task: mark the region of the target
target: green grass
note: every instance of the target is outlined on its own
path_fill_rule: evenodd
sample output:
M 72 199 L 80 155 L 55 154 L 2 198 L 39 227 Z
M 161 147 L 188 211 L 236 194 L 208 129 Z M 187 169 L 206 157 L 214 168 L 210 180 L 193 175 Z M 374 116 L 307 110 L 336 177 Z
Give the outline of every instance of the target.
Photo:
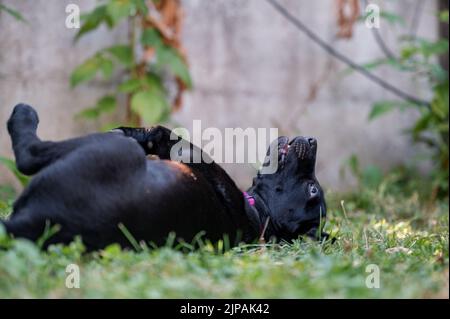
M 42 252 L 35 244 L 22 240 L 12 240 L 0 229 L 0 245 L 7 248 L 0 251 L 0 298 L 70 298 L 74 297 L 93 298 L 316 298 L 448 298 L 449 232 L 448 199 L 430 202 L 427 197 L 400 187 L 396 183 L 387 182 L 370 189 L 350 194 L 328 194 L 329 209 L 326 230 L 336 236 L 337 240 L 334 244 L 326 243 L 321 244 L 306 240 L 289 244 L 258 246 L 241 246 L 223 253 L 216 253 L 211 245 L 205 245 L 201 250 L 185 252 L 168 247 L 157 249 L 145 249 L 140 252 L 123 251 L 114 244 L 101 252 L 85 254 L 81 242 L 77 241 L 67 246 L 53 246 L 46 252 Z M 80 289 L 66 289 L 66 266 L 73 263 L 80 266 Z M 374 263 L 380 268 L 380 288 L 366 288 L 366 266 Z M 0 215 L 5 216 L 10 209 L 11 191 L 3 191 L 0 200 Z

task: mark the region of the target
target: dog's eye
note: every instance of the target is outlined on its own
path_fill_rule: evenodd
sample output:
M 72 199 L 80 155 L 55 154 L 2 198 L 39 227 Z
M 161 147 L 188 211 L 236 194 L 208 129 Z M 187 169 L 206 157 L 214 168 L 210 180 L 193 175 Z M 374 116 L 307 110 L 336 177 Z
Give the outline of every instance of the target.
M 313 197 L 317 196 L 319 192 L 318 188 L 314 184 L 310 184 L 309 187 L 309 193 L 311 197 Z
M 281 186 L 276 186 L 275 189 L 276 192 L 282 192 L 282 190 L 283 190 Z

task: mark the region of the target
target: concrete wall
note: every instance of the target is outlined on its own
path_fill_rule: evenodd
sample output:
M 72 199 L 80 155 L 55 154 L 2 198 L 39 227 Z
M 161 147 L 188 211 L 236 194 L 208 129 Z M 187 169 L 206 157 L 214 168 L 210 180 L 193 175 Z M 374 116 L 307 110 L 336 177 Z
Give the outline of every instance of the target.
M 373 163 L 386 169 L 405 161 L 411 161 L 421 152 L 400 132 L 411 123 L 417 115 L 413 111 L 392 114 L 369 124 L 366 119 L 372 102 L 384 99 L 394 99 L 392 95 L 358 74 L 344 74 L 345 66 L 331 57 L 297 30 L 263 0 L 183 0 L 186 16 L 183 34 L 195 87 L 186 97 L 183 109 L 173 116 L 173 121 L 190 129 L 193 119 L 201 119 L 203 127 L 280 127 L 280 133 L 291 135 L 314 135 L 319 139 L 318 177 L 327 189 L 339 189 L 353 185 L 350 178 L 341 179 L 339 173 L 342 163 L 355 152 L 364 164 Z M 126 38 L 126 24 L 113 32 L 103 29 L 85 37 L 75 47 L 72 42 L 75 31 L 64 28 L 65 6 L 69 3 L 78 3 L 83 11 L 95 5 L 95 0 L 69 1 L 55 0 L 15 1 L 10 0 L 2 2 L 19 10 L 28 20 L 28 25 L 18 22 L 3 13 L 0 17 L 0 122 L 5 123 L 13 106 L 21 100 L 38 108 L 41 119 L 39 134 L 46 139 L 61 139 L 94 131 L 102 123 L 88 123 L 74 120 L 73 114 L 91 104 L 111 88 L 99 82 L 70 90 L 68 80 L 70 72 L 75 66 L 98 49 Z M 355 27 L 353 39 L 347 40 L 336 39 L 335 0 L 286 0 L 282 2 L 297 16 L 337 49 L 358 62 L 365 63 L 382 55 L 369 30 L 362 23 Z M 406 75 L 384 68 L 376 71 L 378 75 L 407 91 L 425 98 L 428 94 L 423 83 L 409 81 Z M 418 32 L 420 36 L 435 38 L 437 33 L 436 0 L 427 0 L 422 10 Z M 384 8 L 400 13 L 410 23 L 416 1 L 376 1 Z M 250 165 L 235 165 L 224 166 L 242 187 L 248 186 L 254 171 Z M 405 29 L 382 22 L 380 31 L 390 47 L 395 50 L 395 40 Z M 0 155 L 11 156 L 10 144 L 4 124 L 0 128 Z M 11 180 L 9 173 L 0 167 L 0 181 Z

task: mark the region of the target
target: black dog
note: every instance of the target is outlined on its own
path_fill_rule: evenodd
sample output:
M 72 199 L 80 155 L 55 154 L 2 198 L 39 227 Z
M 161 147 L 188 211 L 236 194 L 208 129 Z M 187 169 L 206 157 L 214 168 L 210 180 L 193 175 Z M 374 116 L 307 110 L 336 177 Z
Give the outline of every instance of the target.
M 100 249 L 112 243 L 118 243 L 124 247 L 131 246 L 129 239 L 124 233 L 124 228 L 138 241 L 152 242 L 158 245 L 164 244 L 170 232 L 175 232 L 178 238 L 190 243 L 200 231 L 205 231 L 205 237 L 214 242 L 227 236 L 232 245 L 239 241 L 252 242 L 263 236 L 266 241 L 272 238 L 291 240 L 303 234 L 321 238 L 328 237 L 321 230 L 326 214 L 324 194 L 314 174 L 317 144 L 314 138 L 297 137 L 290 141 L 287 137 L 280 137 L 277 142 L 279 166 L 275 174 L 258 174 L 251 188 L 243 194 L 223 169 L 213 162 L 185 163 L 170 160 L 171 149 L 181 138 L 170 140 L 170 129 L 159 126 L 149 129 L 120 128 L 108 133 L 99 133 L 60 142 L 41 141 L 36 135 L 38 116 L 34 109 L 28 105 L 20 104 L 15 107 L 7 125 L 11 138 L 18 170 L 27 175 L 35 175 L 14 204 L 10 220 L 2 221 L 8 233 L 35 241 L 43 235 L 46 225 L 60 225 L 60 230 L 46 241 L 45 246 L 54 243 L 68 243 L 79 234 L 89 250 Z M 202 151 L 189 143 L 192 154 Z M 148 155 L 154 155 L 160 159 L 150 160 Z

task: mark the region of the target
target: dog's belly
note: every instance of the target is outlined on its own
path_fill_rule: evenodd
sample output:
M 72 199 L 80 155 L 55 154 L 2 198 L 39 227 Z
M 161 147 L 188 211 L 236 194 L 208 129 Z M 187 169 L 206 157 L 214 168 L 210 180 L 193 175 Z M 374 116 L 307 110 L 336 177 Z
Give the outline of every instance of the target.
M 184 164 L 171 161 L 146 161 L 146 175 L 128 187 L 134 188 L 134 195 L 126 200 L 126 204 L 118 212 L 118 217 L 113 223 L 120 221 L 138 241 L 142 240 L 160 245 L 165 243 L 169 234 L 174 233 L 178 239 L 190 243 L 195 237 L 200 235 L 213 241 L 221 239 L 226 235 L 233 240 L 236 236 L 237 228 L 233 223 L 225 205 L 217 195 L 212 187 L 202 175 L 197 173 Z M 114 234 L 112 239 L 106 241 L 117 241 L 117 236 L 124 236 L 121 234 Z
M 225 234 L 234 239 L 236 235 L 237 227 L 233 224 L 226 205 L 216 193 L 214 189 L 202 175 L 181 163 L 162 160 L 164 161 L 147 161 L 147 171 L 141 195 L 133 201 L 130 205 L 137 203 L 136 210 L 131 210 L 132 214 L 126 216 L 133 217 L 129 225 L 139 237 L 152 241 L 159 245 L 164 243 L 168 234 L 173 231 L 178 237 L 189 243 L 202 232 L 207 239 L 214 240 L 222 239 Z

